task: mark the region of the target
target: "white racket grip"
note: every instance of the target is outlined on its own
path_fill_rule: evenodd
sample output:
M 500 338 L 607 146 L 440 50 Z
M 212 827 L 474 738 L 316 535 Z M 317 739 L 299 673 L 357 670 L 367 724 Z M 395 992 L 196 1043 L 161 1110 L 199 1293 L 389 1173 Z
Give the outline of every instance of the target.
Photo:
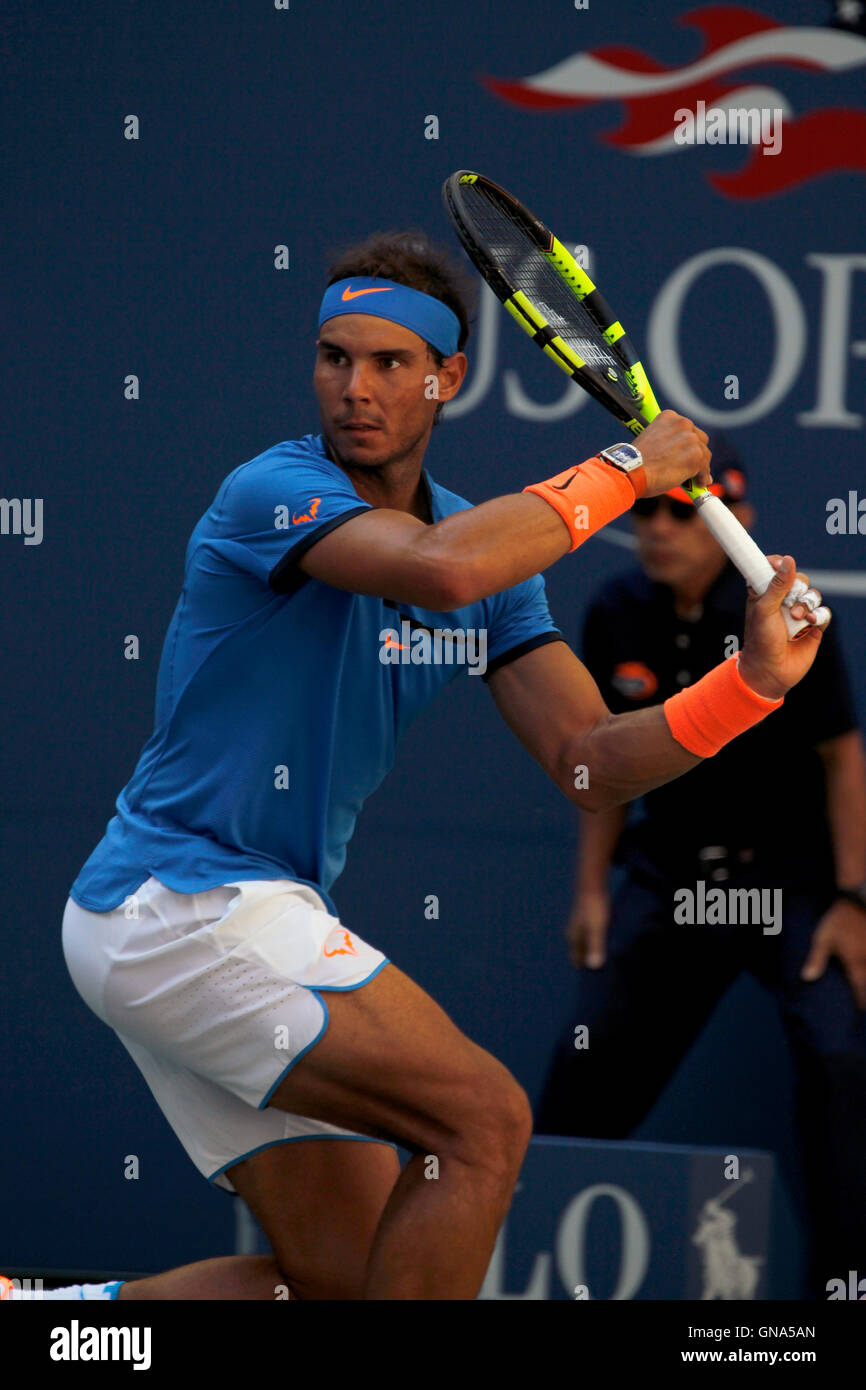
M 708 493 L 694 499 L 701 519 L 751 587 L 759 594 L 763 594 L 775 575 L 774 569 L 760 548 L 733 514 L 718 497 Z M 794 620 L 787 605 L 783 603 L 782 612 L 791 641 L 810 626 L 806 619 Z

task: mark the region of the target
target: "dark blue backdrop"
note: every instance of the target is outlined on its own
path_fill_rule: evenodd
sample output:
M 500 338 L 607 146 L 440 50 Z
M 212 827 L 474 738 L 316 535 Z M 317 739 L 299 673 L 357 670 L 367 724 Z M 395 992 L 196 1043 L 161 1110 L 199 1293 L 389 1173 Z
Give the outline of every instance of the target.
M 753 465 L 760 540 L 823 572 L 861 700 L 865 687 L 863 537 L 827 534 L 826 501 L 860 484 L 866 311 L 863 174 L 839 171 L 759 199 L 731 199 L 705 176 L 742 167 L 749 152 L 719 146 L 641 155 L 604 143 L 623 110 L 611 101 L 546 111 L 507 104 L 482 78 L 525 79 L 580 51 L 624 41 L 673 68 L 696 59 L 701 43 L 673 0 L 620 0 L 578 11 L 567 0 L 472 4 L 292 0 L 286 11 L 264 4 L 62 6 L 7 0 L 5 215 L 8 233 L 4 497 L 44 499 L 42 544 L 2 534 L 4 698 L 2 845 L 4 1138 L 0 1174 L 4 1258 L 10 1263 L 150 1269 L 231 1248 L 231 1202 L 206 1187 L 167 1128 L 127 1055 L 75 995 L 60 953 L 60 919 L 69 884 L 98 839 L 150 729 L 160 644 L 177 596 L 188 534 L 226 473 L 273 443 L 318 427 L 310 381 L 316 310 L 329 254 L 376 229 L 418 226 L 453 244 L 438 198 L 443 177 L 465 165 L 508 183 L 569 242 L 589 245 L 598 280 L 623 311 L 665 404 L 693 411 L 675 356 L 708 421 L 724 422 Z M 343 917 L 430 990 L 461 1026 L 503 1060 L 534 1095 L 572 989 L 561 940 L 576 836 L 573 813 L 503 726 L 481 681 L 461 680 L 409 734 L 391 778 L 369 803 L 334 895 Z M 598 407 L 547 367 L 498 308 L 474 344 L 464 404 L 434 433 L 427 464 L 436 480 L 476 501 L 519 488 L 611 442 L 616 432 Z M 790 1147 L 790 1068 L 776 1019 L 756 987 L 744 982 L 723 1005 L 640 1135 L 675 1142 Z M 588 594 L 630 560 L 627 549 L 600 537 L 547 575 L 552 613 L 575 642 Z M 864 105 L 862 66 L 835 72 L 766 64 L 746 76 L 783 92 L 795 113 Z M 766 0 L 760 11 L 791 26 L 828 24 L 832 7 L 817 0 Z M 673 276 L 696 257 L 727 247 L 703 269 L 677 312 Z M 440 920 L 424 920 L 425 896 L 439 895 Z M 127 1154 L 142 1159 L 137 1182 L 122 1176 Z M 124 659 L 126 635 L 139 635 L 140 660 Z M 724 399 L 724 378 L 739 376 L 740 400 Z M 127 375 L 140 377 L 140 400 L 124 399 Z M 289 270 L 273 266 L 279 245 L 289 248 Z M 131 114 L 141 122 L 138 140 L 123 136 Z

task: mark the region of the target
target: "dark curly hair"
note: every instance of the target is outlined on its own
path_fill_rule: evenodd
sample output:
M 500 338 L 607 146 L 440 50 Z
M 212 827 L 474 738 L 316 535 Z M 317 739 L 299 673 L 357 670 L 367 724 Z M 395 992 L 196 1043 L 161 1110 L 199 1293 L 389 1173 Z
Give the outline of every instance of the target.
M 474 317 L 477 304 L 476 283 L 467 271 L 442 248 L 432 243 L 422 230 L 375 232 L 363 242 L 345 249 L 329 267 L 327 285 L 355 276 L 379 277 L 389 279 L 437 298 L 455 313 L 460 325 L 457 349 L 462 351 L 470 335 L 470 317 Z M 437 349 L 428 343 L 428 353 L 438 368 L 444 359 Z M 444 403 L 439 403 L 434 416 L 434 424 L 438 424 Z

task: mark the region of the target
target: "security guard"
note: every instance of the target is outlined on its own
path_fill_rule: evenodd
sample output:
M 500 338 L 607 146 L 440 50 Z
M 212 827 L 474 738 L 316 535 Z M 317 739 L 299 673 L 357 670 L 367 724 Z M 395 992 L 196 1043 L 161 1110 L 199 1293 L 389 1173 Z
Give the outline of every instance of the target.
M 577 1007 L 551 1064 L 536 1120 L 539 1133 L 618 1139 L 627 1137 L 644 1119 L 728 987 L 746 969 L 767 987 L 779 1008 L 796 1071 L 797 1119 L 812 1248 L 810 1282 L 815 1296 L 825 1298 L 828 1280 L 866 1269 L 866 822 L 866 762 L 835 628 L 830 625 L 809 676 L 789 693 L 783 708 L 683 777 L 648 793 L 640 804 L 582 817 L 575 897 L 567 932 L 572 963 L 580 968 Z M 686 492 L 677 487 L 663 497 L 638 500 L 633 508 L 640 566 L 601 589 L 586 617 L 583 658 L 614 713 L 657 703 L 698 679 L 742 644 L 745 583 L 699 520 Z M 743 464 L 724 435 L 710 435 L 716 492 L 748 528 L 753 521 Z M 760 900 L 781 902 L 781 922 L 774 926 L 718 911 L 692 923 L 676 904 L 705 901 L 717 886 L 716 901 L 747 900 L 728 888 L 771 890 Z M 588 1025 L 589 1047 L 576 1047 L 572 1021 Z M 625 869 L 621 885 L 611 901 L 609 881 L 614 862 Z

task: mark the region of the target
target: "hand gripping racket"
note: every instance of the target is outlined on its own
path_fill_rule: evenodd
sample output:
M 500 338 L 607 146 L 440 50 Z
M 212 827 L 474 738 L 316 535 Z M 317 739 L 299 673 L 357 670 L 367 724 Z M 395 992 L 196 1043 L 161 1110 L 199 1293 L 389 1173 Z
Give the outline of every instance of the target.
M 511 315 L 549 358 L 637 436 L 661 412 L 644 369 L 625 331 L 588 275 L 550 230 L 510 193 L 481 174 L 461 169 L 447 179 L 442 189 L 445 208 L 470 259 Z M 683 484 L 702 520 L 754 591 L 762 595 L 776 574 L 767 557 L 724 503 L 692 479 Z M 792 618 L 789 608 L 807 593 L 807 586 L 796 578 L 782 609 L 791 640 L 810 627 L 809 622 Z

